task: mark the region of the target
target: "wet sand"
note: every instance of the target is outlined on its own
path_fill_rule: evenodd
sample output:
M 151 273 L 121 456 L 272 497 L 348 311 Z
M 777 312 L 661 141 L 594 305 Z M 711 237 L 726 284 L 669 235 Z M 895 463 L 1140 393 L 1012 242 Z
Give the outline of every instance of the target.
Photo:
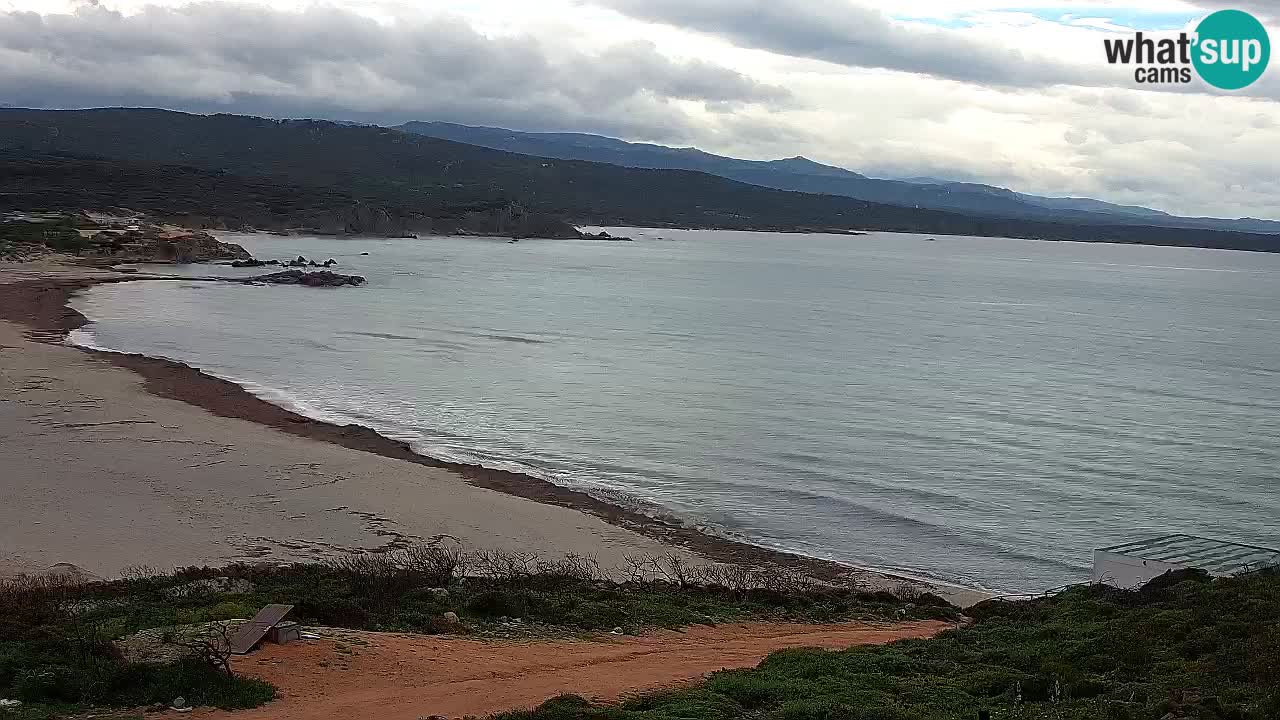
M 469 484 L 456 473 L 276 430 L 250 420 L 219 415 L 191 404 L 145 391 L 149 379 L 116 364 L 110 356 L 43 341 L 60 337 L 61 291 L 45 282 L 18 292 L 28 299 L 20 302 L 10 284 L 0 296 L 7 317 L 24 307 L 46 313 L 26 324 L 0 320 L 0 439 L 0 573 L 34 572 L 65 561 L 107 578 L 134 564 L 159 568 L 247 560 L 311 560 L 342 552 L 384 549 L 405 543 L 452 538 L 470 547 L 595 555 L 604 563 L 621 563 L 625 554 L 686 552 L 571 508 L 541 503 Z
M 621 564 L 627 555 L 672 553 L 727 562 L 786 565 L 822 577 L 848 576 L 850 568 L 710 536 L 520 474 L 444 462 L 416 454 L 406 445 L 357 426 L 341 427 L 311 420 L 256 398 L 237 386 L 180 363 L 140 356 L 86 351 L 61 344 L 63 335 L 86 321 L 65 303 L 69 295 L 94 283 L 133 280 L 130 276 L 45 263 L 37 265 L 0 264 L 0 392 L 8 401 L 0 405 L 1 477 L 15 479 L 0 486 L 0 573 L 30 572 L 64 561 L 108 577 L 131 565 L 171 566 L 260 559 L 283 560 L 315 559 L 342 552 L 376 550 L 414 542 L 453 539 L 470 547 L 595 555 L 606 567 Z M 890 587 L 900 581 L 872 573 L 857 573 L 869 587 Z M 980 598 L 978 593 L 942 589 L 941 594 L 963 605 Z

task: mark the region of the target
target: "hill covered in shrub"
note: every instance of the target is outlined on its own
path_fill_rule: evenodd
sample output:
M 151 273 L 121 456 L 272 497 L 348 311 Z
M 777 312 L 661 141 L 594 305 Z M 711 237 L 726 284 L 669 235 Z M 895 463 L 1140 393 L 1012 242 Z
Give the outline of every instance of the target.
M 231 115 L 202 116 L 160 110 L 118 109 L 59 111 L 0 109 L 0 162 L 40 162 L 57 180 L 42 191 L 0 188 L 0 203 L 11 206 L 18 192 L 28 210 L 64 206 L 78 192 L 109 198 L 115 183 L 104 182 L 102 166 L 75 165 L 91 159 L 124 163 L 118 177 L 128 174 L 129 197 L 141 199 L 158 215 L 186 214 L 222 222 L 256 217 L 259 227 L 305 221 L 338 231 L 396 231 L 407 228 L 433 232 L 467 231 L 466 220 L 487 212 L 498 224 L 503 209 L 515 208 L 536 222 L 789 231 L 888 231 L 1209 247 L 1280 252 L 1280 236 L 1134 225 L 1081 224 L 996 217 L 873 203 L 842 196 L 776 190 L 695 171 L 629 168 L 609 164 L 523 155 L 382 128 L 311 120 L 277 120 Z M 81 191 L 64 180 L 84 171 Z M 0 166 L 0 179 L 13 171 Z

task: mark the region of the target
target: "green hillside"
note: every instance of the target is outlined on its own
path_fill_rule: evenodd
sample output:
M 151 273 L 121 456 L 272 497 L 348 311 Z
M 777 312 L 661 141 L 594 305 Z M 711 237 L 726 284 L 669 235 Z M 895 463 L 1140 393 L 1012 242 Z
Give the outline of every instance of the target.
M 281 121 L 230 115 L 201 116 L 158 110 L 114 109 L 74 111 L 0 109 L 0 157 L 6 163 L 42 163 L 51 175 L 63 174 L 45 196 L 1 186 L 3 208 L 16 206 L 15 191 L 27 202 L 47 207 L 66 206 L 79 198 L 66 183 L 86 157 L 127 163 L 137 193 L 150 196 L 152 208 L 172 202 L 175 209 L 194 216 L 226 218 L 231 205 L 249 204 L 267 208 L 277 222 L 287 222 L 297 203 L 310 205 L 322 215 L 344 217 L 357 202 L 363 212 L 406 218 L 456 219 L 477 211 L 491 212 L 515 203 L 530 213 L 582 223 L 764 230 L 871 230 L 1089 241 L 1105 241 L 1280 251 L 1280 236 L 1124 225 L 1090 225 L 992 218 L 863 202 L 846 197 L 773 190 L 693 171 L 633 169 L 606 164 L 520 155 L 381 128 L 305 120 Z M 217 174 L 229 187 L 209 197 L 195 187 L 204 181 L 190 169 Z M 110 194 L 97 175 L 84 179 L 83 194 Z M 5 165 L 2 177 L 11 176 L 13 166 Z

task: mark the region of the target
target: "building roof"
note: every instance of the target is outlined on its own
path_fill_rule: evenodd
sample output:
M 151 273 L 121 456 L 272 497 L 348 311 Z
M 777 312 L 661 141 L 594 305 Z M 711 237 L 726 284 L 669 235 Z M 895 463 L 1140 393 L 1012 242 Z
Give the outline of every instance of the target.
M 1216 576 L 1237 574 L 1271 566 L 1280 566 L 1280 550 L 1199 537 L 1185 534 L 1174 534 L 1102 548 L 1101 551 L 1195 568 L 1203 569 Z

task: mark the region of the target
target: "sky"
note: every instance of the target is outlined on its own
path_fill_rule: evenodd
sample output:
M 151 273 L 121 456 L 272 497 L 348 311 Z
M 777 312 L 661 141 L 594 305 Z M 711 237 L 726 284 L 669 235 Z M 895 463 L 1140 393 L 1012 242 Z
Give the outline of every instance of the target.
M 1280 38 L 1280 0 L 324 0 L 0 0 L 0 104 L 17 107 L 148 106 L 190 111 L 351 120 L 390 125 L 412 120 L 436 120 L 528 130 L 588 132 L 754 159 L 803 156 L 878 177 L 925 176 L 994 184 L 1036 194 L 1091 197 L 1189 215 L 1280 218 L 1280 62 L 1244 91 L 1220 92 L 1197 80 L 1191 85 L 1139 86 L 1130 70 L 1106 64 L 1102 39 L 1192 30 L 1204 15 L 1223 8 L 1249 10 Z

